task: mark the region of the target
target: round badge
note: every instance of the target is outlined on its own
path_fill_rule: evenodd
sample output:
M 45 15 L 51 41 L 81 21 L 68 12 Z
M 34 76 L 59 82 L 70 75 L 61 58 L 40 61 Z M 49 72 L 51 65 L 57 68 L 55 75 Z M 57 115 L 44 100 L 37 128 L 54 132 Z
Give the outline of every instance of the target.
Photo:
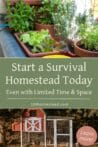
M 84 126 L 79 129 L 78 130 L 76 134 L 77 142 L 81 144 L 81 145 L 88 146 L 92 145 L 96 142 L 97 138 L 97 133 L 93 127 L 88 126 Z

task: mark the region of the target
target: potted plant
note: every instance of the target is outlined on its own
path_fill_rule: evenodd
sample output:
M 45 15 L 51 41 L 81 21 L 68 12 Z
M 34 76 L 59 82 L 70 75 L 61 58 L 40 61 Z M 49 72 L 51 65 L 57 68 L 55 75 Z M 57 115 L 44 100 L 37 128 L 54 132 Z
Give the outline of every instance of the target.
M 91 26 L 81 25 L 79 32 L 80 39 L 81 40 L 74 43 L 74 48 L 75 54 L 81 57 L 98 57 L 98 25 Z
M 32 57 L 42 57 L 47 55 L 58 54 L 65 54 L 67 53 L 63 50 L 61 50 L 61 49 L 66 46 L 63 46 L 60 42 L 60 44 L 56 42 L 55 41 L 51 36 L 48 31 L 49 30 L 43 30 L 39 31 L 29 31 L 25 33 L 21 34 L 15 34 L 16 37 L 18 41 L 24 50 L 27 55 L 27 56 Z
M 54 23 L 57 34 L 59 36 L 60 40 L 64 41 L 66 45 L 66 42 L 68 46 L 72 47 L 73 43 L 72 39 L 73 35 L 74 25 L 75 9 L 76 9 L 75 2 L 72 0 L 63 0 L 62 2 L 61 0 L 58 6 L 58 10 L 57 8 L 56 12 L 52 13 L 53 20 L 53 24 Z
M 44 0 L 42 1 L 42 5 L 36 12 L 36 17 L 37 15 L 36 19 L 36 23 L 35 27 L 37 31 L 40 31 L 42 29 L 48 29 L 50 34 L 51 34 L 52 37 L 56 36 L 55 35 L 54 25 L 53 20 L 52 13 L 54 13 L 56 11 L 57 7 L 59 4 L 60 0 L 54 0 L 56 1 L 50 0 Z
M 79 14 L 76 18 L 77 29 L 78 27 L 77 31 L 76 36 L 77 34 L 78 42 L 77 40 L 74 44 L 74 52 L 78 55 L 76 56 L 85 57 L 91 57 L 98 56 L 97 53 L 98 55 L 97 51 L 97 47 L 98 35 L 97 37 L 98 30 L 96 25 L 94 21 L 93 14 L 91 10 L 89 10 L 88 15 L 86 11 L 85 10 L 83 14 Z
M 27 4 L 26 4 L 21 0 L 21 1 L 16 3 L 14 7 L 11 7 L 10 3 L 8 1 L 7 6 L 7 18 L 10 29 L 11 28 L 16 32 L 24 32 L 34 28 L 34 24 L 35 12 L 34 14 L 35 10 L 34 7 L 32 7 Z

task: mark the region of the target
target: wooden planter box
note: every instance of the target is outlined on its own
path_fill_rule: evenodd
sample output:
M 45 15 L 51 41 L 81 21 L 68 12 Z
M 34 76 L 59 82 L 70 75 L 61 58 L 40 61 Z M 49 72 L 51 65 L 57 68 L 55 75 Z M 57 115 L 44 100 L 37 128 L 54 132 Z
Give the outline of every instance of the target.
M 63 50 L 59 51 L 47 52 L 45 52 L 41 53 L 43 52 L 39 53 L 32 53 L 28 47 L 21 41 L 20 40 L 19 35 L 20 34 L 16 33 L 14 34 L 18 42 L 28 57 L 41 57 L 49 55 L 66 55 L 71 57 L 75 57 L 75 55 L 70 52 L 64 51 Z

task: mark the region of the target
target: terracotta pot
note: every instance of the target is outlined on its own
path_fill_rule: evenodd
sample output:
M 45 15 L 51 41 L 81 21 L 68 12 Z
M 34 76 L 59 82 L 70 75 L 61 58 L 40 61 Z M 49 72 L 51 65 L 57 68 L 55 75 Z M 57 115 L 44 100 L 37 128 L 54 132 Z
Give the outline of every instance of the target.
M 14 34 L 18 42 L 28 57 L 41 57 L 49 55 L 57 55 L 55 54 L 60 55 L 66 55 L 72 57 L 73 57 L 75 56 L 71 53 L 63 50 L 59 51 L 48 52 L 38 53 L 32 53 L 25 44 L 21 41 L 20 42 L 19 33 L 16 33 Z
M 74 51 L 77 56 L 82 57 L 98 57 L 98 52 L 92 51 L 87 50 L 80 47 L 79 48 L 79 44 L 81 44 L 81 41 L 78 41 L 74 43 Z
M 41 1 L 39 0 L 24 0 L 25 2 L 26 3 L 32 5 L 41 5 Z
M 48 29 L 49 31 L 49 32 L 54 39 L 55 35 L 55 32 L 54 25 L 47 24 L 43 24 L 37 23 L 35 24 L 35 28 L 38 32 L 39 31 L 43 29 Z
M 39 0 L 24 0 L 24 1 L 26 4 L 35 5 L 37 6 L 38 4 L 38 6 L 41 5 L 41 1 Z M 20 0 L 10 0 L 10 3 L 12 6 L 15 5 L 16 2 Z M 5 4 L 6 2 L 6 0 L 5 0 Z

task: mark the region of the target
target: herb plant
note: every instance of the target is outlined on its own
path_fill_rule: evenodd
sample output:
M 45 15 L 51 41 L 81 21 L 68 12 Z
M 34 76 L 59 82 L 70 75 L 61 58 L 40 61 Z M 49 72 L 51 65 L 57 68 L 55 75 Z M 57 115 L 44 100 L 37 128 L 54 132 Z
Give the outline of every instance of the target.
M 82 24 L 86 24 L 88 15 L 87 15 L 85 11 L 83 14 L 79 13 L 77 17 L 76 15 L 76 24 L 80 26 Z
M 57 7 L 59 3 L 59 1 L 62 1 L 60 0 L 42 0 L 42 7 L 41 7 L 36 11 L 38 18 L 37 16 L 37 20 L 39 23 L 46 24 L 53 24 L 53 19 L 52 15 L 55 11 L 56 12 Z
M 7 1 L 7 17 L 9 26 L 15 30 L 15 32 L 23 32 L 27 31 L 31 29 L 33 29 L 34 24 L 35 12 L 34 7 L 32 7 L 27 4 L 24 4 L 26 3 L 22 0 L 18 0 L 20 1 L 17 1 L 15 5 L 13 7 L 10 5 L 10 1 Z
M 86 26 L 94 25 L 94 20 L 93 15 L 91 10 L 89 10 L 88 14 L 86 10 L 85 10 L 83 14 L 80 13 L 76 16 L 75 20 L 77 29 L 76 34 L 76 36 L 79 32 L 80 34 L 80 30 L 83 29 L 81 32 L 83 31 L 84 33 L 84 30 L 88 27 Z
M 81 44 L 84 45 L 85 49 L 93 51 L 94 50 L 98 50 L 98 26 L 91 26 L 87 27 L 89 26 L 85 27 L 82 25 L 80 29 L 79 35 L 80 35 L 81 40 Z
M 54 24 L 59 36 L 63 39 L 61 40 L 66 40 L 72 32 L 73 19 L 75 14 L 75 4 L 74 0 L 64 0 L 60 1 L 57 9 L 56 12 L 52 13 L 53 20 Z
M 49 30 L 42 30 L 38 32 L 34 31 L 30 31 L 25 33 L 21 35 L 20 36 L 21 41 L 22 41 L 27 44 L 33 49 L 30 50 L 34 53 L 44 52 L 53 51 L 54 47 L 54 45 L 55 41 L 51 38 L 51 36 L 48 31 Z

